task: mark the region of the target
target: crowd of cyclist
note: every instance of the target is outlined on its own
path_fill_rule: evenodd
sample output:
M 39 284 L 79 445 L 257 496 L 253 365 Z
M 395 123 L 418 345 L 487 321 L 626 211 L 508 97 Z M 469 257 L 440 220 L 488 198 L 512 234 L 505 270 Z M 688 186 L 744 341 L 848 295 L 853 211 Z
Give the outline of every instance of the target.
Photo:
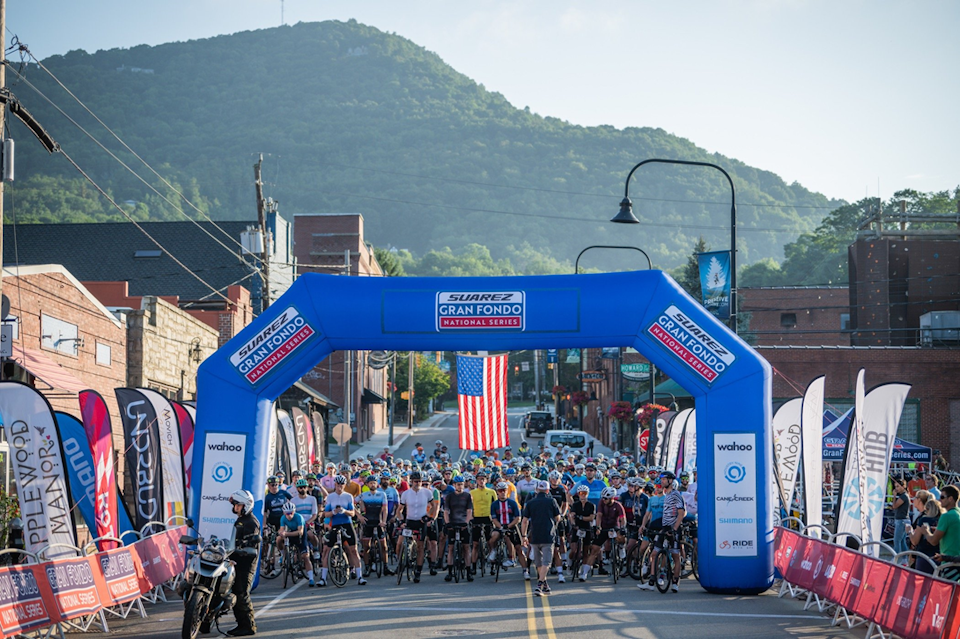
M 573 565 L 579 568 L 568 578 L 584 582 L 594 573 L 600 577 L 610 574 L 607 566 L 624 564 L 611 559 L 611 553 L 630 554 L 639 543 L 639 557 L 647 557 L 639 588 L 654 589 L 654 567 L 659 552 L 674 555 L 671 590 L 677 593 L 681 564 L 680 527 L 695 534 L 697 485 L 695 469 L 678 475 L 658 467 L 647 468 L 626 455 L 590 458 L 566 452 L 535 454 L 525 441 L 519 448 L 473 454 L 462 463 L 452 462 L 442 441 L 437 440 L 431 456 L 418 443 L 408 460 L 393 456 L 387 451 L 375 459 L 359 459 L 346 463 L 313 464 L 312 472 L 293 471 L 288 481 L 282 472 L 268 478 L 264 504 L 264 520 L 282 552 L 298 552 L 310 586 L 327 586 L 329 549 L 338 543 L 343 546 L 353 576 L 361 586 L 368 584 L 371 548 L 379 558 L 399 554 L 402 530 L 409 529 L 419 538 L 412 582 L 419 583 L 425 566 L 431 577 L 446 569 L 445 581 L 454 580 L 451 538 L 464 541 L 467 582 L 476 579 L 478 562 L 495 560 L 494 554 L 480 556 L 482 549 L 493 549 L 503 537 L 507 552 L 501 563 L 506 570 L 519 563 L 525 579 L 531 580 L 530 544 L 526 538 L 525 505 L 540 492 L 554 500 L 559 511 L 551 557 L 538 562 L 564 583 Z M 545 579 L 538 579 L 537 595 L 550 593 Z M 385 561 L 381 573 L 393 574 Z

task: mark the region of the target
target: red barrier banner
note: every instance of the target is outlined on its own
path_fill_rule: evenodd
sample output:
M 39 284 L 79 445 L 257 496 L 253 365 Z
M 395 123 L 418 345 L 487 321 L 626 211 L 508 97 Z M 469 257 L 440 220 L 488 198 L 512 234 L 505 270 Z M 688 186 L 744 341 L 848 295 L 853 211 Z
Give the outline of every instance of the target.
M 39 629 L 52 623 L 41 590 L 42 581 L 37 578 L 37 566 L 12 566 L 0 568 L 0 629 L 4 638 Z
M 186 526 L 183 526 L 152 535 L 136 542 L 133 547 L 139 557 L 142 570 L 140 577 L 140 590 L 145 593 L 169 580 L 182 572 L 185 566 L 185 551 L 179 544 L 180 537 L 188 532 Z
M 862 565 L 859 561 L 860 555 L 845 547 L 835 546 L 833 550 L 833 557 L 831 562 L 824 571 L 824 575 L 828 580 L 819 594 L 832 602 L 838 603 L 845 608 L 854 603 L 856 595 L 862 576 Z M 851 587 L 850 582 L 856 566 L 857 567 L 855 578 L 857 585 Z
M 99 553 L 97 558 L 106 586 L 108 596 L 105 601 L 105 605 L 109 606 L 123 604 L 138 598 L 141 594 L 139 575 L 141 572 L 139 555 L 130 547 L 124 547 L 115 550 Z
M 955 586 L 950 610 L 955 611 L 953 615 L 946 614 L 946 625 L 942 636 L 951 639 L 960 639 L 960 614 L 956 614 L 960 609 L 960 587 Z M 939 616 L 944 615 L 943 611 L 938 610 L 934 612 Z
M 901 636 L 908 636 L 914 639 L 938 639 L 942 636 L 955 588 L 954 584 L 931 578 L 926 575 L 910 570 L 898 567 L 894 567 L 890 580 L 885 586 L 883 602 L 878 611 L 878 624 Z
M 93 556 L 73 559 L 61 559 L 41 564 L 53 594 L 52 598 L 58 617 L 53 621 L 62 621 L 97 612 L 103 607 L 100 594 L 105 589 L 102 576 L 96 568 Z

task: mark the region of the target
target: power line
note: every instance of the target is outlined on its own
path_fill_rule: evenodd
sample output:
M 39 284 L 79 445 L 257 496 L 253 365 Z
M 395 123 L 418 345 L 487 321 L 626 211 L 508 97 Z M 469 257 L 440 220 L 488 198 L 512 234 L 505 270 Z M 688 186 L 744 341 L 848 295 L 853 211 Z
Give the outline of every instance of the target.
M 179 207 L 147 181 L 105 146 L 34 85 L 19 73 L 11 68 L 10 70 L 21 78 L 25 84 L 36 92 L 64 117 L 82 132 L 142 183 L 166 202 L 175 210 L 196 226 L 229 253 L 234 254 L 234 250 L 226 245 L 206 229 L 197 221 L 189 216 Z M 261 270 L 256 266 L 251 264 L 244 259 L 241 252 L 239 259 L 250 268 L 256 271 Z M 189 204 L 199 211 L 222 233 L 227 233 L 191 203 Z M 182 197 L 184 196 L 161 177 L 165 184 Z M 232 241 L 242 248 L 242 244 L 228 235 Z M 157 174 L 152 168 L 147 165 L 150 170 Z M 132 150 L 131 152 L 140 159 Z M 97 117 L 91 113 L 95 119 Z

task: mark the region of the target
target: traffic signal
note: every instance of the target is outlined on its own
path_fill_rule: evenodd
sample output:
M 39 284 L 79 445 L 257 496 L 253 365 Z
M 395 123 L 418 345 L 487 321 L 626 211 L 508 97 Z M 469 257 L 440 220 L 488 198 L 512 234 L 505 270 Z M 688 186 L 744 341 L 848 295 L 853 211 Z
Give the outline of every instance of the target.
M 436 351 L 436 358 L 435 360 L 438 365 L 442 360 L 442 352 L 440 351 Z
M 515 375 L 515 376 L 519 376 L 520 369 L 519 365 L 515 365 L 514 369 Z

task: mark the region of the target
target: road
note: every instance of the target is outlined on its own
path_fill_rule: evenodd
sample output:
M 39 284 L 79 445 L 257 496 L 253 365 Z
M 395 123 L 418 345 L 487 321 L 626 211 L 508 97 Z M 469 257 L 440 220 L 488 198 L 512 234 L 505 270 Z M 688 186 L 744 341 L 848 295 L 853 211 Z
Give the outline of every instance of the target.
M 319 636 L 368 637 L 376 633 L 405 639 L 459 636 L 479 636 L 553 639 L 560 636 L 623 637 L 642 639 L 738 638 L 777 638 L 806 639 L 863 637 L 831 628 L 828 619 L 813 611 L 803 611 L 800 602 L 777 598 L 773 592 L 754 597 L 710 595 L 693 580 L 683 580 L 678 594 L 639 591 L 634 580 L 627 578 L 614 585 L 610 577 L 594 577 L 583 583 L 558 584 L 551 576 L 552 595 L 544 598 L 535 597 L 518 567 L 503 574 L 497 584 L 488 576 L 471 583 L 447 584 L 440 575 L 431 578 L 425 571 L 421 584 L 406 583 L 397 586 L 395 578 L 372 578 L 366 587 L 351 581 L 344 587 L 308 588 L 304 581 L 283 591 L 278 580 L 263 582 L 254 595 L 260 637 L 313 638 Z M 100 636 L 154 639 L 179 636 L 183 605 L 176 601 L 163 604 L 146 606 L 149 618 L 110 621 L 111 632 Z M 452 416 L 439 423 L 420 439 L 426 448 L 441 438 L 452 450 L 456 448 L 456 418 Z M 511 428 L 516 429 L 524 409 L 511 410 Z M 232 616 L 227 615 L 220 627 L 225 631 L 233 627 Z M 520 436 L 514 429 L 510 440 L 518 445 Z

